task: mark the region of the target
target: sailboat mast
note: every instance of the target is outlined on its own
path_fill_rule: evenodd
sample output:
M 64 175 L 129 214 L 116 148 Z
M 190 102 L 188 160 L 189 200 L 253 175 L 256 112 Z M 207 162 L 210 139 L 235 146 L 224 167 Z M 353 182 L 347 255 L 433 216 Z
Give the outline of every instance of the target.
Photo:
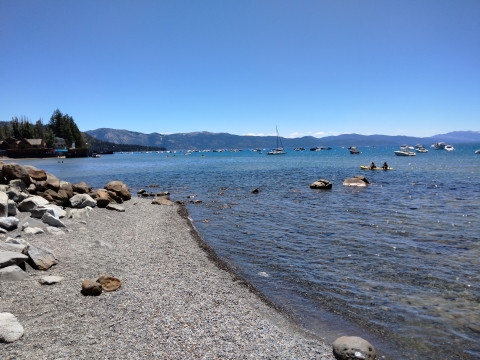
M 277 140 L 277 144 L 276 148 L 278 149 L 278 134 L 279 136 L 278 131 L 278 126 L 276 126 L 276 133 L 277 137 L 276 142 Z

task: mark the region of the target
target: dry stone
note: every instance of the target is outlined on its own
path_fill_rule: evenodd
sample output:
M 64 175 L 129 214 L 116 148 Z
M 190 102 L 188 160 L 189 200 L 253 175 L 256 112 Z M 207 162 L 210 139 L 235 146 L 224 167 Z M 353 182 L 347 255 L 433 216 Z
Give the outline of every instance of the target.
M 79 194 L 74 196 L 70 199 L 70 203 L 73 208 L 84 208 L 88 206 L 93 207 L 97 205 L 96 201 L 90 196 L 87 194 Z
M 46 224 L 57 227 L 65 227 L 65 225 L 64 223 L 49 212 L 46 212 L 42 217 L 42 221 Z
M 24 181 L 20 179 L 9 180 L 9 185 L 16 188 L 21 191 L 25 191 L 27 188 L 27 187 Z
M 87 295 L 97 296 L 101 294 L 102 292 L 102 285 L 95 280 L 91 280 L 87 279 L 88 280 L 83 280 L 82 285 L 82 294 Z
M 39 196 L 32 196 L 24 200 L 18 205 L 18 209 L 23 212 L 28 212 L 32 210 L 34 208 L 41 205 L 46 205 L 50 203 L 45 199 Z
M 172 206 L 173 204 L 173 202 L 163 197 L 157 197 L 152 200 L 152 204 L 159 205 L 163 205 Z
M 24 254 L 12 251 L 6 251 L 0 250 L 0 268 L 2 268 L 13 265 L 19 265 L 28 260 L 28 257 Z
M 1 217 L 0 220 L 0 227 L 4 228 L 4 229 L 9 231 L 17 228 L 18 223 L 19 225 L 19 220 L 18 218 L 9 216 L 10 217 Z
M 9 207 L 8 203 L 9 199 L 6 193 L 4 192 L 0 192 L 0 217 L 6 217 L 9 215 L 8 212 Z
M 3 165 L 3 173 L 4 177 L 8 180 L 13 180 L 18 179 L 23 180 L 24 183 L 28 186 L 31 182 L 30 177 L 26 169 L 22 166 L 16 163 L 11 163 Z
M 28 263 L 34 268 L 38 270 L 47 270 L 52 266 L 58 263 L 58 261 L 55 256 L 50 250 L 46 248 L 30 246 L 28 250 L 24 253 L 29 256 Z
M 23 336 L 24 332 L 23 326 L 19 323 L 17 319 L 13 314 L 4 312 L 5 313 L 0 313 L 0 343 L 10 343 L 15 341 L 19 339 Z
M 15 201 L 9 199 L 8 202 L 8 216 L 16 216 L 18 214 L 18 210 Z
M 43 170 L 37 170 L 31 169 L 27 171 L 30 178 L 36 181 L 46 181 L 47 179 L 47 175 L 45 171 Z
M 45 285 L 52 285 L 64 280 L 64 277 L 56 276 L 44 276 L 39 280 L 40 284 Z
M 103 274 L 97 280 L 97 282 L 101 284 L 103 290 L 106 291 L 114 291 L 118 289 L 121 285 L 121 281 L 117 278 L 113 277 Z
M 117 211 L 120 212 L 125 212 L 125 208 L 122 206 L 118 204 L 114 203 L 111 203 L 106 206 L 106 209 L 111 210 Z
M 26 279 L 29 277 L 27 273 L 20 268 L 20 267 L 16 265 L 13 265 L 0 269 L 0 282 L 13 281 L 21 281 Z
M 112 181 L 103 187 L 107 190 L 113 191 L 118 196 L 124 200 L 129 200 L 131 199 L 131 195 L 126 184 L 120 181 Z
M 74 193 L 75 192 L 81 194 L 85 193 L 89 193 L 91 189 L 85 182 L 79 182 L 81 183 L 74 184 L 72 185 Z

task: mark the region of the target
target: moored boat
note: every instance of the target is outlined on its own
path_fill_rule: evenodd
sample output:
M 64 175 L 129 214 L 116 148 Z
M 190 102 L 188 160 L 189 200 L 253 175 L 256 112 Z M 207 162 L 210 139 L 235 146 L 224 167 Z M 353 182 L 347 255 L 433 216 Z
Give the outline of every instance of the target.
M 416 154 L 417 153 L 406 150 L 396 150 L 398 151 L 394 151 L 395 155 L 400 156 L 415 156 Z
M 351 154 L 360 154 L 360 151 L 356 148 L 358 147 L 352 146 L 348 148 L 350 149 L 349 150 Z
M 267 155 L 279 155 L 286 154 L 286 153 L 283 148 L 283 145 L 280 138 L 280 143 L 281 147 L 278 146 L 279 141 L 279 137 L 278 128 L 276 128 L 277 138 L 277 148 L 275 149 L 273 149 L 268 152 L 267 151 Z
M 454 149 L 455 148 L 451 145 L 445 145 L 444 150 L 449 151 L 453 151 Z
M 363 170 L 393 170 L 393 168 L 389 167 L 387 169 L 381 168 L 383 167 L 378 167 L 372 168 L 369 166 L 361 166 L 359 167 Z
M 480 154 L 480 149 L 476 151 L 475 150 L 475 154 Z

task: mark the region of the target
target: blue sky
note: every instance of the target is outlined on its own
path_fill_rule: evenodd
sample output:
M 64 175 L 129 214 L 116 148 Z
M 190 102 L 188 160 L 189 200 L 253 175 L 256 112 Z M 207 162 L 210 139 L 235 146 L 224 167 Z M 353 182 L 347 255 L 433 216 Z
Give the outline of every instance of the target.
M 457 130 L 480 130 L 480 0 L 340 0 L 284 1 L 278 0 L 206 1 L 121 1 L 0 0 L 0 120 L 9 120 L 14 116 L 25 116 L 34 122 L 41 117 L 46 123 L 56 108 L 72 116 L 82 131 L 105 127 L 143 132 L 176 133 L 196 131 L 227 132 L 235 134 L 273 134 L 277 125 L 282 136 L 292 137 L 306 135 L 320 136 L 347 133 L 427 136 Z

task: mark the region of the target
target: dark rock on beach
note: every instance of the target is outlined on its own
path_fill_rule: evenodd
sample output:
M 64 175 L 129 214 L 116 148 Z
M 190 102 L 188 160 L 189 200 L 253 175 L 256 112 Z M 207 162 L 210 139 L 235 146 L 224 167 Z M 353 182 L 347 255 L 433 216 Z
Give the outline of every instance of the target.
M 117 278 L 103 274 L 97 280 L 97 282 L 102 285 L 101 286 L 103 290 L 108 292 L 117 290 L 121 285 L 121 281 Z
M 82 285 L 82 291 L 81 291 L 83 295 L 97 296 L 101 294 L 102 292 L 102 285 L 95 280 L 94 280 L 86 279 L 88 280 L 83 280 Z
M 26 169 L 22 166 L 16 163 L 11 163 L 3 165 L 3 169 L 2 169 L 4 177 L 8 180 L 13 180 L 18 179 L 23 180 L 23 181 L 27 186 L 30 185 L 31 181 L 30 177 Z
M 343 336 L 335 340 L 336 341 L 332 344 L 333 350 L 333 354 L 337 360 L 357 360 L 361 359 L 366 360 L 375 360 L 376 356 L 376 352 L 373 346 L 367 341 L 359 337 L 353 336 Z

